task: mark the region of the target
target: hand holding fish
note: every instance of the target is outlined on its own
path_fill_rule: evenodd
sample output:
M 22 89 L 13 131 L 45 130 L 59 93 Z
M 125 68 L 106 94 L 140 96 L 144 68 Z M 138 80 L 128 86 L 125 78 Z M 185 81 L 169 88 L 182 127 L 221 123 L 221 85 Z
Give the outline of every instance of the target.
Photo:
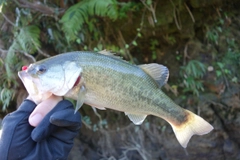
M 1 160 L 5 160 L 10 159 L 14 160 L 19 159 L 32 159 L 36 160 L 45 159 L 67 159 L 69 153 L 73 145 L 73 139 L 78 135 L 79 129 L 81 126 L 81 118 L 79 113 L 74 114 L 74 109 L 72 103 L 59 97 L 54 96 L 50 96 L 49 98 L 42 102 L 37 105 L 32 101 L 28 99 L 24 100 L 18 109 L 14 112 L 9 114 L 3 119 L 2 134 L 0 141 L 0 146 Z M 41 113 L 41 116 L 37 118 L 33 117 Z M 29 121 L 31 124 L 30 126 Z
M 76 110 L 78 110 L 82 105 L 84 103 L 99 109 L 104 109 L 108 108 L 124 112 L 134 124 L 139 125 L 143 123 L 147 115 L 153 115 L 162 118 L 168 122 L 172 127 L 177 139 L 185 149 L 192 135 L 203 135 L 209 133 L 213 128 L 209 123 L 197 115 L 179 106 L 170 99 L 160 88 L 168 81 L 169 73 L 167 67 L 156 63 L 140 65 L 133 65 L 127 62 L 107 51 L 102 51 L 98 53 L 94 52 L 78 51 L 58 55 L 47 59 L 36 62 L 18 73 L 30 95 L 37 101 L 41 101 L 47 98 L 53 94 L 59 96 L 65 96 L 77 100 Z
M 28 120 L 30 125 L 34 127 L 38 127 L 37 126 L 48 113 L 64 98 L 58 96 L 52 95 L 50 97 L 39 104 L 38 104 L 30 115 Z M 27 99 L 34 101 L 31 97 L 32 96 L 28 96 Z

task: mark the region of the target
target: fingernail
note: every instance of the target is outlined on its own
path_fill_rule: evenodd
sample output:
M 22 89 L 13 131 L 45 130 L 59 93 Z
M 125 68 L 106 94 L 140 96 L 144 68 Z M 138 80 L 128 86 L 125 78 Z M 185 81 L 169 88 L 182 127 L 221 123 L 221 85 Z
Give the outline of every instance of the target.
M 34 126 L 35 127 L 42 121 L 43 117 L 41 114 L 38 113 L 34 115 L 29 118 L 29 121 L 30 125 Z

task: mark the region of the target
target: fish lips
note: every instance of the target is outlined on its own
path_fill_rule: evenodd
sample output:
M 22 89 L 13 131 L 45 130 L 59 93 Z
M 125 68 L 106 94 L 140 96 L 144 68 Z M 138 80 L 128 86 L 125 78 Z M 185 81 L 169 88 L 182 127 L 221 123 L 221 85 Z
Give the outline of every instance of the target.
M 31 76 L 25 71 L 19 71 L 18 74 L 19 77 L 23 83 L 26 89 L 30 95 L 37 95 L 39 92 L 37 88 L 37 87 L 33 81 Z

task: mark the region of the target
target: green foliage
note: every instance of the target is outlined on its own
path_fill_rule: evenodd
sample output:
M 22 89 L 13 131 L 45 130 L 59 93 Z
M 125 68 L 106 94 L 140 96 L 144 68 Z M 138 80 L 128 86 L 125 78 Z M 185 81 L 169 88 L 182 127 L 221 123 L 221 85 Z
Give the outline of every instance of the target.
M 157 50 L 156 52 L 157 47 L 159 44 L 158 40 L 154 39 L 153 38 L 150 42 L 150 49 L 152 52 L 152 60 L 156 60 L 157 58 Z
M 231 74 L 231 71 L 226 68 L 225 69 L 225 64 L 220 62 L 217 62 L 216 65 L 217 66 L 216 69 L 217 67 L 216 72 L 217 77 L 223 76 L 224 74 L 228 74 L 226 75 Z
M 106 119 L 101 120 L 96 123 L 94 123 L 92 122 L 90 117 L 88 116 L 84 116 L 82 117 L 82 121 L 88 128 L 89 129 L 90 129 L 95 132 L 99 130 L 99 129 L 108 128 L 108 123 Z
M 21 63 L 18 59 L 15 54 L 16 52 L 20 52 L 26 54 L 30 53 L 30 54 L 35 52 L 40 47 L 40 43 L 39 39 L 40 31 L 38 27 L 34 26 L 27 26 L 25 27 L 20 29 L 20 30 L 16 35 L 14 41 L 9 49 L 6 59 L 5 64 L 5 72 L 1 77 L 1 82 L 0 93 L 1 91 L 0 101 L 3 105 L 2 110 L 5 110 L 6 108 L 10 103 L 10 102 L 13 98 L 16 91 L 17 90 L 13 90 L 17 87 L 16 78 L 16 73 L 20 68 Z
M 0 9 L 2 5 L 4 5 L 5 2 L 6 4 L 7 0 L 0 0 Z
M 32 54 L 37 51 L 40 47 L 41 46 L 40 43 L 39 39 L 40 37 L 40 31 L 38 27 L 36 26 L 26 26 L 19 29 L 19 32 L 15 32 L 15 37 L 12 44 L 9 49 L 8 52 L 6 59 L 5 65 L 8 77 L 8 79 L 12 78 L 14 77 L 9 75 L 11 75 L 10 70 L 8 73 L 8 69 L 10 68 L 13 70 L 11 71 L 16 71 L 17 68 L 13 68 L 16 66 L 18 60 L 15 58 L 17 58 L 15 54 L 17 52 L 19 52 L 23 54 Z
M 88 5 L 88 14 L 91 16 L 95 15 L 103 17 L 109 17 L 111 19 L 116 20 L 118 16 L 117 4 L 116 0 L 106 0 L 102 1 L 96 0 L 92 0 L 88 1 L 90 0 L 87 1 Z
M 17 80 L 17 73 L 20 69 L 22 65 L 22 60 L 30 59 L 34 61 L 40 57 L 49 57 L 41 49 L 47 50 L 51 55 L 56 54 L 56 52 L 60 53 L 75 50 L 93 50 L 97 51 L 105 49 L 109 49 L 122 54 L 125 54 L 127 48 L 123 47 L 122 48 L 115 44 L 105 42 L 103 34 L 109 34 L 104 32 L 109 32 L 103 28 L 103 25 L 98 25 L 107 21 L 112 22 L 119 18 L 119 13 L 121 14 L 120 18 L 126 17 L 128 11 L 135 11 L 141 9 L 141 3 L 131 2 L 119 2 L 115 0 L 106 0 L 102 1 L 96 0 L 84 0 L 72 5 L 74 1 L 66 1 L 66 6 L 71 6 L 62 14 L 48 14 L 54 5 L 49 5 L 50 3 L 44 4 L 43 10 L 33 10 L 33 6 L 23 7 L 19 4 L 23 2 L 12 1 L 10 4 L 5 1 L 1 1 L 1 4 L 5 7 L 3 15 L 8 14 L 8 10 L 16 11 L 9 16 L 1 17 L 1 21 L 6 19 L 7 23 L 11 24 L 12 29 L 8 32 L 4 32 L 0 33 L 1 37 L 1 40 L 7 41 L 6 46 L 8 49 L 5 59 L 1 59 L 2 65 L 0 70 L 1 74 L 1 86 L 0 90 L 1 96 L 0 102 L 4 107 L 10 104 L 10 102 L 14 97 L 18 85 Z M 134 46 L 138 46 L 138 44 L 135 38 L 129 45 Z M 137 37 L 141 37 L 141 29 L 136 27 L 137 33 Z M 15 18 L 9 19 L 7 18 L 12 16 Z M 130 53 L 127 53 L 128 56 L 131 57 Z M 40 6 L 36 5 L 34 6 L 37 8 Z M 54 4 L 53 0 L 50 4 Z M 55 7 L 59 5 L 60 4 L 56 4 Z
M 215 30 L 208 30 L 206 34 L 206 38 L 210 41 L 208 42 L 212 42 L 217 45 L 218 45 L 219 34 L 218 30 L 214 29 Z
M 128 16 L 127 14 L 129 11 L 134 12 L 140 10 L 142 7 L 141 3 L 134 2 L 130 1 L 126 2 L 127 3 L 123 2 L 118 2 L 117 4 L 120 6 L 122 6 L 118 8 L 119 12 L 118 10 L 118 18 L 120 19 L 129 17 Z
M 167 42 L 171 45 L 174 45 L 176 42 L 176 38 L 174 36 L 170 35 L 171 36 L 166 36 L 165 38 Z
M 183 79 L 183 83 L 185 88 L 184 87 L 184 92 L 189 92 L 189 91 L 198 96 L 199 96 L 199 92 L 200 90 L 202 91 L 204 90 L 203 85 L 203 81 L 201 79 L 204 75 L 206 72 L 206 68 L 204 64 L 197 60 L 190 60 L 186 66 L 182 66 L 181 69 L 180 74 Z
M 0 92 L 1 90 L 0 95 L 0 104 L 2 104 L 2 110 L 5 111 L 7 107 L 8 107 L 10 103 L 13 99 L 14 96 L 13 96 L 15 92 L 13 89 L 6 88 L 2 87 L 0 87 Z
M 15 94 L 14 93 L 17 88 L 17 73 L 23 64 L 22 60 L 26 57 L 38 60 L 49 56 L 42 53 L 49 53 L 50 56 L 69 51 L 78 50 L 92 50 L 97 51 L 105 49 L 110 50 L 131 61 L 132 63 L 137 62 L 137 58 L 142 57 L 147 59 L 138 59 L 142 62 L 146 60 L 150 57 L 155 61 L 161 56 L 159 51 L 169 51 L 166 47 L 178 47 L 176 56 L 174 55 L 169 63 L 176 62 L 177 68 L 183 59 L 180 49 L 183 43 L 179 42 L 179 36 L 172 30 L 169 32 L 166 28 L 169 23 L 162 26 L 155 20 L 160 18 L 161 11 L 158 7 L 167 9 L 167 2 L 165 7 L 160 7 L 161 4 L 151 0 L 139 1 L 93 0 L 69 1 L 64 1 L 64 5 L 54 1 L 45 2 L 41 1 L 37 4 L 44 3 L 38 6 L 32 1 L 27 2 L 35 5 L 25 5 L 20 1 L 6 1 L 2 0 L 0 4 L 3 4 L 3 12 L 6 16 L 0 19 L 3 23 L 2 28 L 11 24 L 10 29 L 0 33 L 1 41 L 4 41 L 4 50 L 9 50 L 5 57 L 0 59 L 2 64 L 0 70 L 0 84 L 1 102 L 4 106 L 8 105 Z M 221 36 L 225 35 L 228 48 L 224 54 L 217 54 L 215 63 L 211 64 L 214 68 L 218 78 L 224 77 L 229 81 L 238 83 L 240 79 L 238 69 L 240 66 L 238 40 L 232 38 L 227 35 L 229 32 L 224 27 L 224 15 L 214 26 L 207 26 L 207 32 L 205 37 L 208 43 L 215 47 L 220 47 Z M 201 79 L 205 72 L 205 67 L 200 61 L 192 60 L 185 66 L 181 67 L 181 77 L 184 83 L 184 92 L 191 92 L 197 95 L 203 88 Z M 169 17 L 167 13 L 165 18 L 172 22 L 172 10 Z M 52 10 L 56 11 L 56 13 L 47 13 Z M 189 57 L 194 57 L 192 56 L 189 51 Z M 132 52 L 135 57 L 131 56 Z M 43 7 L 39 10 L 39 6 Z M 143 50 L 145 52 L 137 52 Z M 187 7 L 184 7 L 185 12 Z M 151 21 L 153 15 L 153 22 Z
M 240 65 L 240 50 L 238 49 L 235 50 L 229 49 L 228 50 L 224 56 L 218 61 L 214 64 L 215 66 L 215 71 L 218 78 L 224 77 L 223 78 L 226 80 L 231 81 L 235 83 L 238 83 L 236 82 L 240 81 L 239 69 Z
M 96 0 L 84 0 L 74 5 L 68 9 L 60 21 L 62 24 L 62 28 L 68 41 L 73 41 L 77 39 L 78 37 L 78 32 L 81 30 L 84 23 L 88 23 L 90 26 L 89 21 L 89 17 L 94 15 L 96 16 L 107 17 L 113 20 L 116 20 L 118 16 L 118 11 L 117 4 L 115 0 L 106 0 L 102 1 Z
M 208 43 L 213 44 L 217 46 L 222 48 L 222 51 L 218 53 L 216 57 L 216 61 L 214 61 L 213 65 L 215 69 L 215 72 L 218 79 L 222 79 L 223 78 L 227 84 L 231 81 L 231 82 L 235 83 L 239 82 L 240 78 L 239 74 L 240 60 L 240 48 L 236 39 L 234 39 L 232 34 L 229 29 L 230 28 L 224 28 L 225 22 L 224 18 L 220 18 L 218 22 L 212 27 L 208 27 L 208 30 L 206 34 L 206 38 L 208 42 Z M 225 13 L 225 18 L 229 19 L 228 18 L 228 17 Z
M 219 21 L 218 21 L 216 26 L 212 27 L 208 28 L 210 27 L 207 27 L 206 38 L 209 42 L 210 43 L 215 43 L 213 44 L 217 45 L 219 44 L 218 40 L 219 42 L 219 38 L 221 34 L 222 32 L 223 34 L 223 29 L 222 27 L 224 23 L 224 20 L 223 19 L 219 19 Z
M 0 102 L 2 105 L 2 110 L 5 110 L 6 108 L 14 98 L 15 92 L 17 92 L 16 88 L 18 87 L 18 84 L 16 80 L 17 78 L 17 74 L 16 74 L 19 70 L 22 64 L 20 59 L 19 59 L 17 55 L 26 55 L 35 53 L 41 47 L 40 38 L 40 29 L 35 25 L 29 25 L 29 22 L 33 21 L 31 13 L 27 10 L 20 10 L 16 9 L 17 17 L 15 25 L 13 30 L 14 32 L 14 38 L 13 38 L 11 46 L 10 46 L 2 67 L 2 72 L 3 72 L 0 79 L 1 80 L 0 95 Z
M 40 47 L 40 39 L 39 41 L 40 35 L 40 30 L 37 26 L 33 25 L 29 26 L 26 26 L 20 29 L 20 30 L 15 37 L 15 41 L 14 45 L 11 46 L 14 51 L 18 51 L 26 53 L 32 54 L 37 51 Z

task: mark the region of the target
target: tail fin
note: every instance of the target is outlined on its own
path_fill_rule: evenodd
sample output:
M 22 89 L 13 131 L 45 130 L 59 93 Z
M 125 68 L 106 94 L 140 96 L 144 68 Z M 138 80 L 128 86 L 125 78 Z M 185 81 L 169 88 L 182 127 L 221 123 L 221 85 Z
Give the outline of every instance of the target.
M 185 111 L 189 113 L 188 115 L 189 115 L 188 121 L 183 124 L 180 126 L 174 126 L 174 125 L 170 123 L 172 127 L 177 139 L 182 146 L 182 147 L 186 148 L 189 141 L 192 136 L 196 134 L 197 135 L 203 135 L 209 133 L 212 129 L 213 131 L 213 127 L 207 122 L 202 118 L 195 114 L 187 110 Z

